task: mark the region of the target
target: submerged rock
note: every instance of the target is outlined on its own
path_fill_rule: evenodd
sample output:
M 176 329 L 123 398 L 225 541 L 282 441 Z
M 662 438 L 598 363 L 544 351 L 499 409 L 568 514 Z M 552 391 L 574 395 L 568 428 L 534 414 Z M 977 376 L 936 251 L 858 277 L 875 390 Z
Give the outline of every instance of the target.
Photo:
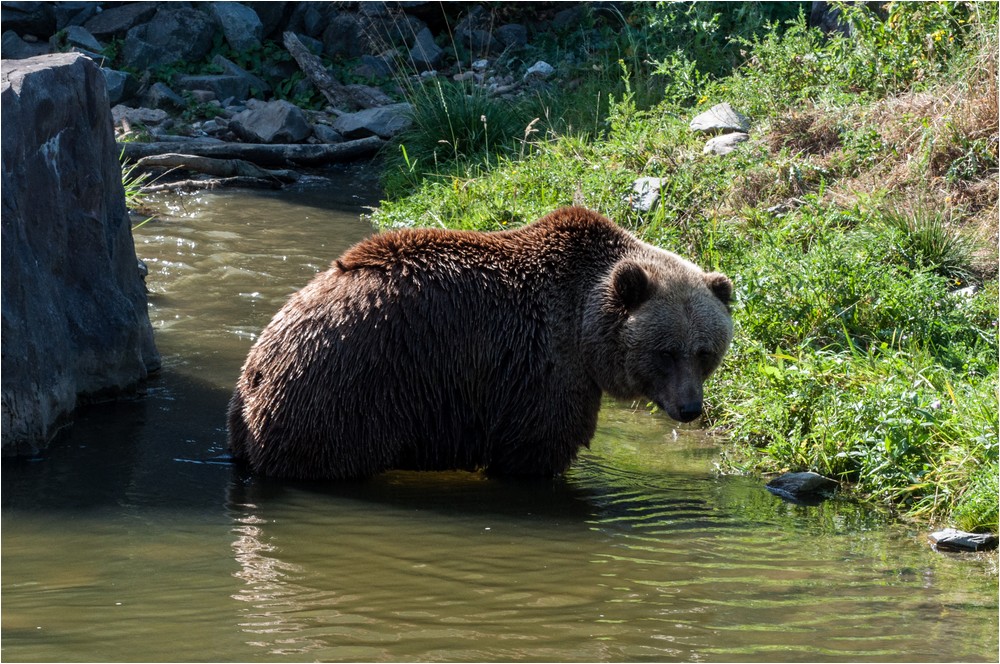
M 784 499 L 794 502 L 809 504 L 815 504 L 831 496 L 839 486 L 839 482 L 813 472 L 796 472 L 784 474 L 770 481 L 766 486 L 770 492 Z
M 6 63 L 2 75 L 2 304 L 2 444 L 4 454 L 32 453 L 45 446 L 77 404 L 131 391 L 160 364 L 147 311 L 146 292 L 138 271 L 103 73 L 89 58 L 78 54 L 55 54 Z
M 977 534 L 960 531 L 952 528 L 932 533 L 928 535 L 933 547 L 938 550 L 957 551 L 981 551 L 997 549 L 998 544 L 998 535 L 989 533 L 983 534 Z

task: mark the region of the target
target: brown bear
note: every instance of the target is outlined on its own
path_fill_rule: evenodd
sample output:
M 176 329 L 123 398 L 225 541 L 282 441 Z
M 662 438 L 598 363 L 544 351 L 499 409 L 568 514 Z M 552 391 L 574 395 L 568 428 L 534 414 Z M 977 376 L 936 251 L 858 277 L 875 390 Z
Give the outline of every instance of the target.
M 233 455 L 261 475 L 303 479 L 363 478 L 390 469 L 481 469 L 492 475 L 553 475 L 563 473 L 594 434 L 603 391 L 617 398 L 651 400 L 675 420 L 690 422 L 702 413 L 703 382 L 718 366 L 732 340 L 731 281 L 720 273 L 707 273 L 679 256 L 642 242 L 598 213 L 576 207 L 560 209 L 523 228 L 490 233 L 428 229 L 403 230 L 376 235 L 355 245 L 286 302 L 250 350 L 229 407 L 229 442 Z

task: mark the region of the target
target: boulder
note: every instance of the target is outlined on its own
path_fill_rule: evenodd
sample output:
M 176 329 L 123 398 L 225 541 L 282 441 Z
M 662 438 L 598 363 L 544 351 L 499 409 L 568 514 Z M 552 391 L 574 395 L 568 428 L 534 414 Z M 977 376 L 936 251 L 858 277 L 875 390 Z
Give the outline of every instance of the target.
M 50 49 L 48 43 L 29 43 L 25 41 L 12 30 L 5 30 L 0 38 L 0 55 L 4 59 L 21 59 L 39 56 L 48 53 Z
M 408 103 L 400 103 L 382 107 L 369 109 L 342 115 L 333 123 L 333 129 L 348 140 L 358 139 L 373 136 L 388 139 L 406 129 L 412 124 L 412 106 Z
M 55 27 L 57 31 L 62 30 L 70 26 L 80 26 L 93 16 L 99 12 L 99 8 L 98 3 L 86 0 L 76 0 L 74 1 L 65 1 L 54 3 Z
M 213 92 L 216 99 L 222 100 L 232 97 L 241 100 L 245 100 L 249 97 L 250 87 L 248 79 L 238 76 L 222 74 L 224 75 L 196 75 L 179 77 L 176 82 L 176 87 L 182 90 L 194 91 L 199 90 L 205 90 Z
M 92 34 L 84 28 L 77 26 L 70 26 L 65 29 L 64 34 L 65 41 L 67 45 L 95 53 L 99 53 L 104 48 Z
M 160 82 L 155 82 L 145 93 L 142 98 L 143 105 L 150 108 L 157 109 L 167 109 L 176 111 L 185 109 L 188 105 L 184 98 L 182 97 L 164 83 Z
M 110 104 L 118 104 L 132 96 L 138 88 L 138 83 L 134 76 L 126 72 L 106 68 L 102 68 L 101 70 L 106 82 L 108 99 Z
M 2 417 L 2 445 L 4 454 L 31 454 L 44 447 L 78 404 L 133 391 L 160 364 L 147 311 L 146 293 L 137 266 L 104 80 L 99 67 L 86 57 L 69 53 L 42 56 L 4 64 L 0 94 L 2 109 L 2 274 Z
M 271 87 L 265 80 L 245 70 L 219 53 L 212 58 L 212 64 L 221 68 L 226 75 L 235 76 L 245 80 L 252 96 L 262 96 L 271 94 Z
M 703 154 L 725 155 L 735 151 L 740 144 L 748 140 L 748 134 L 740 132 L 734 132 L 716 136 L 708 140 L 703 149 Z
M 168 5 L 158 10 L 150 22 L 132 28 L 128 31 L 122 49 L 122 58 L 125 66 L 138 70 L 149 69 L 180 62 L 196 62 L 206 57 L 212 48 L 216 27 L 215 21 L 204 12 L 188 7 L 174 8 Z
M 957 551 L 976 551 L 997 549 L 998 544 L 998 535 L 990 533 L 984 533 L 980 534 L 970 533 L 951 528 L 929 534 L 929 538 L 933 546 L 938 550 Z
M 5 30 L 12 30 L 20 35 L 31 34 L 39 37 L 48 38 L 56 31 L 56 22 L 53 2 L 38 2 L 4 1 L 0 10 L 0 22 Z
M 665 180 L 661 178 L 651 177 L 643 177 L 637 179 L 633 184 L 630 197 L 630 205 L 635 210 L 645 212 L 652 210 L 659 200 L 661 189 Z
M 692 119 L 689 126 L 692 131 L 707 133 L 746 132 L 750 129 L 750 120 L 732 108 L 728 102 L 716 105 Z
M 103 10 L 87 20 L 82 26 L 98 39 L 107 39 L 123 36 L 132 28 L 151 19 L 156 13 L 161 4 L 157 2 L 138 2 L 134 3 L 116 3 L 106 6 Z
M 210 2 L 208 7 L 221 27 L 226 41 L 234 51 L 244 51 L 261 47 L 263 35 L 263 24 L 254 10 L 237 2 Z
M 782 498 L 793 502 L 805 504 L 815 504 L 832 495 L 839 486 L 839 482 L 813 472 L 795 472 L 784 474 L 770 481 L 766 486 L 770 492 Z
M 427 28 L 425 28 L 417 34 L 413 45 L 409 52 L 409 59 L 415 68 L 417 72 L 433 70 L 441 63 L 444 55 L 443 49 L 436 44 L 432 32 Z
M 494 36 L 497 42 L 504 48 L 518 49 L 527 45 L 528 41 L 528 35 L 527 28 L 521 24 L 508 24 L 500 27 L 496 30 Z
M 302 110 L 283 99 L 264 103 L 254 104 L 254 106 L 233 116 L 228 128 L 244 141 L 250 143 L 297 143 L 303 141 L 310 136 L 312 130 Z
M 359 57 L 367 51 L 368 41 L 359 18 L 349 13 L 339 13 L 331 19 L 322 33 L 323 52 L 330 58 L 341 56 L 349 59 Z
M 544 80 L 549 78 L 554 73 L 555 69 L 549 64 L 543 61 L 537 61 L 524 74 L 523 80 L 527 81 L 532 80 Z

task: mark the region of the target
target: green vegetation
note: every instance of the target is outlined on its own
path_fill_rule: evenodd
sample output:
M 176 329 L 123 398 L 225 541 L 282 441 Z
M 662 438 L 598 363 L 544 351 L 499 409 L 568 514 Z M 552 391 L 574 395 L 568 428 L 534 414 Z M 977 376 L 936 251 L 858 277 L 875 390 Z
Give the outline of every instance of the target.
M 410 92 L 418 122 L 391 151 L 387 166 L 387 199 L 373 217 L 381 228 L 426 225 L 493 230 L 526 223 L 562 204 L 580 203 L 603 212 L 644 239 L 731 275 L 737 287 L 736 342 L 709 388 L 709 424 L 728 438 L 721 464 L 723 472 L 764 472 L 811 469 L 850 482 L 858 497 L 887 504 L 912 517 L 971 530 L 997 529 L 998 478 L 997 103 L 997 6 L 992 3 L 892 3 L 880 17 L 862 6 L 842 7 L 853 36 L 825 35 L 807 27 L 799 5 L 760 3 L 638 3 L 627 13 L 597 16 L 574 33 L 553 36 L 546 59 L 569 73 L 560 89 L 507 102 L 439 82 Z M 701 155 L 704 139 L 687 130 L 692 115 L 724 100 L 752 118 L 751 140 L 726 158 Z M 639 176 L 664 177 L 660 202 L 650 213 L 633 210 L 629 198 L 631 183 Z

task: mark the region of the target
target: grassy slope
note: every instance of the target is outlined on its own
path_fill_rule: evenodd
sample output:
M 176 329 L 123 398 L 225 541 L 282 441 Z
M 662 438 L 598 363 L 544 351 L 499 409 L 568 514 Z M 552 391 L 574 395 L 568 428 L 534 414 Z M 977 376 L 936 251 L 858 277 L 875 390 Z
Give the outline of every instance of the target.
M 594 74 L 558 98 L 535 98 L 520 107 L 435 87 L 412 91 L 418 114 L 417 129 L 402 140 L 407 155 L 390 161 L 390 197 L 373 216 L 381 227 L 429 225 L 493 230 L 527 222 L 561 205 L 579 202 L 605 213 L 643 238 L 733 276 L 737 289 L 737 336 L 730 357 L 708 387 L 710 424 L 728 435 L 722 470 L 746 472 L 811 469 L 852 482 L 858 495 L 894 506 L 910 516 L 969 529 L 997 529 L 997 54 L 995 5 L 898 4 L 884 20 L 854 9 L 855 39 L 823 39 L 799 20 L 739 43 L 750 60 L 731 73 L 717 63 L 706 74 L 697 48 L 664 53 L 657 71 L 643 71 L 636 58 L 618 81 L 613 60 L 589 64 Z M 723 159 L 700 154 L 704 139 L 686 129 L 690 116 L 722 100 L 754 118 L 750 143 Z M 643 6 L 622 21 L 612 57 L 658 47 L 648 35 L 706 16 L 704 9 Z M 626 192 L 638 176 L 665 177 L 660 203 L 650 214 L 633 211 Z M 666 95 L 649 103 L 649 91 L 666 90 Z

